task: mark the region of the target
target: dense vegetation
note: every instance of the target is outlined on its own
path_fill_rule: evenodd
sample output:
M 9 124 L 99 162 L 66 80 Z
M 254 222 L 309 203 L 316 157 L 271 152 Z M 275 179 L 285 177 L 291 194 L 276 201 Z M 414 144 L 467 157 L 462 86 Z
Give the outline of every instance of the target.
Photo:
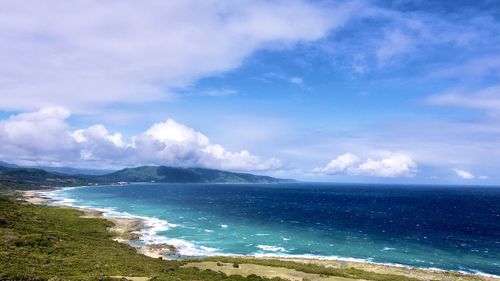
M 160 166 L 145 166 L 133 168 L 128 168 L 107 174 L 103 175 L 72 175 L 50 172 L 41 169 L 10 166 L 0 163 L 0 190 L 5 189 L 41 189 L 49 187 L 76 186 L 91 184 L 109 184 L 117 182 L 153 182 L 176 183 L 274 183 L 278 182 L 289 181 L 265 176 L 261 176 L 243 173 L 236 173 L 218 170 L 198 168 L 184 168 Z
M 31 168 L 16 168 L 0 166 L 0 190 L 11 189 L 18 189 L 22 190 L 33 189 L 43 189 L 49 187 L 73 186 L 84 185 L 90 183 L 98 183 L 98 181 L 86 176 L 75 176 L 55 174 L 39 169 Z
M 128 168 L 112 173 L 98 177 L 97 179 L 114 182 L 118 181 L 135 182 L 149 182 L 153 181 L 158 182 L 185 183 L 269 183 L 282 182 L 287 180 L 278 179 L 266 176 L 261 176 L 243 173 L 236 173 L 212 169 L 194 168 L 185 168 L 161 166 L 141 166 L 143 167 L 132 168 Z
M 43 189 L 49 187 L 74 186 L 93 184 L 109 184 L 117 182 L 153 182 L 176 183 L 273 183 L 285 181 L 283 180 L 265 176 L 258 176 L 249 174 L 228 172 L 216 170 L 196 168 L 175 168 L 162 166 L 158 167 L 154 166 L 147 166 L 135 168 L 129 168 L 101 176 L 81 175 L 69 175 L 50 173 L 44 170 L 32 168 L 8 168 L 0 166 L 0 189 Z
M 110 276 L 124 276 L 147 277 L 153 280 L 267 280 L 256 276 L 250 276 L 246 278 L 239 276 L 229 276 L 212 271 L 201 271 L 195 268 L 179 268 L 184 262 L 176 261 L 168 261 L 150 258 L 137 253 L 132 247 L 110 240 L 112 234 L 107 231 L 108 227 L 113 226 L 111 222 L 101 219 L 80 218 L 81 212 L 70 209 L 22 204 L 0 197 L 0 280 L 111 280 Z

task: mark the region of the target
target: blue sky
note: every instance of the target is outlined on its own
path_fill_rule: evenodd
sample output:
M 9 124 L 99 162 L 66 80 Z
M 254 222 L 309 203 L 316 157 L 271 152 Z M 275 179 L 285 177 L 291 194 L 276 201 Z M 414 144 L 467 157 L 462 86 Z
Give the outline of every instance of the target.
M 36 2 L 5 1 L 1 4 L 0 41 L 0 136 L 0 160 L 21 164 L 113 168 L 145 164 L 206 167 L 259 173 L 306 180 L 435 183 L 496 184 L 500 178 L 496 172 L 500 164 L 500 49 L 500 5 L 494 1 L 293 1 L 180 1 L 137 3 L 131 1 L 40 4 Z

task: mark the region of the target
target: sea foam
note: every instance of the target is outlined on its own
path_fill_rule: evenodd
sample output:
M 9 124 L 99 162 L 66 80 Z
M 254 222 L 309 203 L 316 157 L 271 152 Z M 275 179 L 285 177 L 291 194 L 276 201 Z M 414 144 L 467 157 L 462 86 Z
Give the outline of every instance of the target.
M 165 220 L 151 217 L 135 215 L 124 211 L 118 211 L 113 208 L 104 208 L 94 207 L 78 204 L 78 201 L 72 198 L 67 197 L 61 193 L 66 190 L 75 189 L 74 187 L 51 191 L 40 192 L 37 194 L 51 200 L 50 205 L 61 206 L 67 206 L 79 208 L 96 210 L 102 213 L 103 217 L 132 219 L 142 221 L 143 223 L 141 230 L 136 233 L 139 234 L 139 242 L 140 242 L 146 245 L 159 244 L 168 244 L 174 246 L 181 256 L 207 256 L 214 255 L 218 249 L 210 247 L 198 245 L 181 239 L 169 238 L 159 234 L 170 229 L 179 226 Z M 227 225 L 221 225 L 222 228 L 227 228 Z
M 265 251 L 278 252 L 286 252 L 286 249 L 284 247 L 268 245 L 257 245 L 256 247 L 260 249 Z

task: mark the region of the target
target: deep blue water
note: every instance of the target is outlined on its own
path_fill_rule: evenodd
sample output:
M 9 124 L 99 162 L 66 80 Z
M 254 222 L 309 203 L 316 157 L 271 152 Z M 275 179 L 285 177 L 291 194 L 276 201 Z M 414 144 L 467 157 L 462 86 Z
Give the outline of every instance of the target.
M 167 242 L 177 245 L 186 255 L 225 254 L 293 255 L 307 255 L 361 259 L 375 262 L 466 271 L 478 271 L 491 274 L 500 275 L 500 188 L 485 187 L 411 186 L 295 183 L 291 184 L 134 184 L 126 186 L 92 187 L 79 188 L 52 192 L 52 196 L 71 198 L 72 204 L 97 208 L 107 208 L 111 215 L 137 215 L 156 219 L 149 220 L 151 228 L 143 237 L 146 243 L 157 242 Z

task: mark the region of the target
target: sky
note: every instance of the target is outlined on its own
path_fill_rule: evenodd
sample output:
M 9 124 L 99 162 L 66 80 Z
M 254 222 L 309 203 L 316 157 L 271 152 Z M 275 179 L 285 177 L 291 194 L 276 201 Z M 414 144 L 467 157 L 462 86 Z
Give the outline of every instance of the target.
M 211 168 L 246 172 L 311 181 L 470 184 L 498 184 L 500 179 L 500 47 L 500 4 L 496 1 L 440 1 L 390 0 L 381 1 L 277 0 L 198 1 L 192 0 L 152 1 L 58 1 L 0 1 L 0 161 L 23 165 L 60 166 L 111 169 L 143 165 L 162 165 Z

